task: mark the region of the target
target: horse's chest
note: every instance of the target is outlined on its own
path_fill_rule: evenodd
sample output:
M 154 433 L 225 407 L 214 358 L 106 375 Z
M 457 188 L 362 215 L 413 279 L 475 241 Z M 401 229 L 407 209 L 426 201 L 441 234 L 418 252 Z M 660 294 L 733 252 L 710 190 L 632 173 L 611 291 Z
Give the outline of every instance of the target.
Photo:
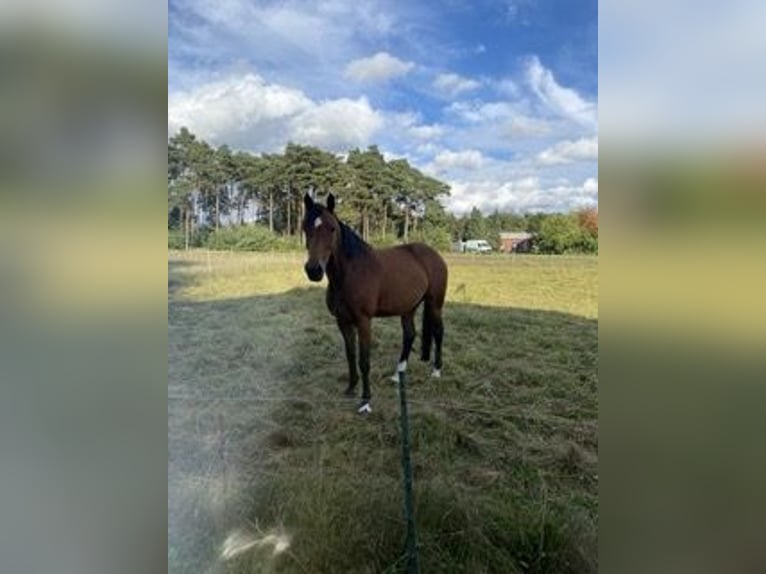
M 326 302 L 328 309 L 332 315 L 341 320 L 349 321 L 353 318 L 351 311 L 344 298 L 342 295 L 341 291 L 330 285 L 327 290 L 326 295 Z
M 331 285 L 327 289 L 327 295 L 326 299 L 327 307 L 332 315 L 338 318 L 340 321 L 351 322 L 361 314 L 366 314 L 368 305 L 366 304 L 364 298 L 360 298 L 359 294 L 355 292 L 350 292 L 342 287 L 338 287 Z

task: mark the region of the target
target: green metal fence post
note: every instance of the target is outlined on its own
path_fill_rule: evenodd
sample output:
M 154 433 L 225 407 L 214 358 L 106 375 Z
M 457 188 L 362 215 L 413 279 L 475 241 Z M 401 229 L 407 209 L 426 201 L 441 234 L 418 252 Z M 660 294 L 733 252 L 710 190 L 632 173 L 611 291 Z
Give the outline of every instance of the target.
M 406 537 L 407 573 L 419 573 L 416 524 L 414 514 L 413 491 L 413 477 L 410 453 L 410 439 L 406 392 L 405 372 L 401 371 L 399 375 L 398 390 L 399 388 L 401 433 L 402 437 L 402 463 L 404 483 L 404 511 L 406 522 Z

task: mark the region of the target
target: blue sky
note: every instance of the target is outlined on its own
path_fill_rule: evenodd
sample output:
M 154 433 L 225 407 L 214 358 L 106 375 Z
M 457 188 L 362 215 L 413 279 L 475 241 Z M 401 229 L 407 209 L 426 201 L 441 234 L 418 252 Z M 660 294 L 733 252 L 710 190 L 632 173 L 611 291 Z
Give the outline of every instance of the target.
M 487 212 L 496 209 L 510 211 L 563 210 L 596 205 L 598 192 L 597 143 L 598 60 L 597 1 L 485 1 L 449 0 L 441 2 L 341 1 L 171 0 L 168 7 L 169 129 L 172 133 L 184 125 L 214 145 L 227 143 L 236 148 L 259 152 L 280 150 L 287 141 L 316 145 L 337 152 L 378 143 L 388 158 L 405 157 L 422 170 L 451 184 L 452 194 L 444 205 L 453 212 L 463 213 L 475 205 Z

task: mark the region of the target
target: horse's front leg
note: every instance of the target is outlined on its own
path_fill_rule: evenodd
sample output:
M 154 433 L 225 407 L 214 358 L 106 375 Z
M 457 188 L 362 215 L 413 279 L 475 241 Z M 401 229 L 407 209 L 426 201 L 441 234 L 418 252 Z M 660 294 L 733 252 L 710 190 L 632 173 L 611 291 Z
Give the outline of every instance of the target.
M 359 342 L 359 361 L 362 378 L 363 391 L 361 404 L 358 410 L 359 414 L 365 414 L 371 412 L 371 408 L 370 404 L 371 396 L 369 380 L 370 360 L 371 328 L 371 318 L 363 317 L 357 321 L 357 327 Z
M 344 340 L 345 351 L 348 364 L 349 382 L 347 389 L 345 391 L 346 396 L 353 397 L 358 380 L 356 361 L 356 334 L 354 325 L 352 323 L 338 320 L 338 325 Z

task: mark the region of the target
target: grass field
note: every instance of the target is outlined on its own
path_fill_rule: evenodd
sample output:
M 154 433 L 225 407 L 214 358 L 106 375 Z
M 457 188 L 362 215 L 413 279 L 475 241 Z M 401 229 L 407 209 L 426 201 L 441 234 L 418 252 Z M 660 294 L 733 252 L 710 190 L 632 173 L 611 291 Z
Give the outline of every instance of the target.
M 374 412 L 364 419 L 355 414 L 356 400 L 343 399 L 346 371 L 342 340 L 324 304 L 324 287 L 311 286 L 302 273 L 302 254 L 195 253 L 169 253 L 168 444 L 169 564 L 170 572 L 394 572 L 400 570 L 404 536 L 396 386 L 388 380 L 398 359 L 401 336 L 398 318 L 374 320 L 371 375 Z M 445 317 L 444 367 L 442 380 L 428 379 L 428 367 L 413 358 L 408 374 L 417 521 L 422 572 L 595 572 L 597 568 L 597 261 L 595 257 L 479 256 L 449 255 L 450 281 Z

